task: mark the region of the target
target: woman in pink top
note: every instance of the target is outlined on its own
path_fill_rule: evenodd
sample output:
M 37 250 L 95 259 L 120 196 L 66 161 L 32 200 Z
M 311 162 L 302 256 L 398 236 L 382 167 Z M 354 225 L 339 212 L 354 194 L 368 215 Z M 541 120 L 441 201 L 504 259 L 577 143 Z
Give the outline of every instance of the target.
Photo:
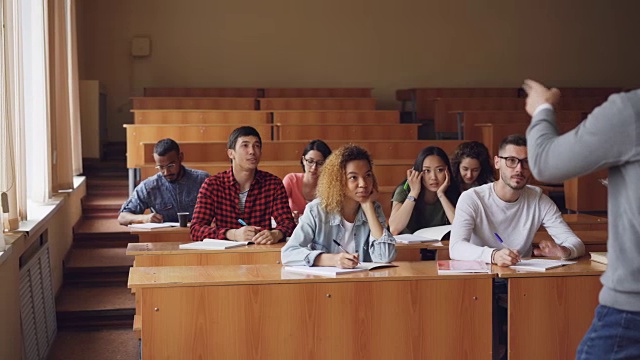
M 297 224 L 298 217 L 303 213 L 307 203 L 315 199 L 316 195 L 316 190 L 320 171 L 325 162 L 327 157 L 331 154 L 331 150 L 327 144 L 321 140 L 313 140 L 305 147 L 300 161 L 303 169 L 303 173 L 292 173 L 288 174 L 284 177 L 283 181 L 289 200 L 289 204 Z

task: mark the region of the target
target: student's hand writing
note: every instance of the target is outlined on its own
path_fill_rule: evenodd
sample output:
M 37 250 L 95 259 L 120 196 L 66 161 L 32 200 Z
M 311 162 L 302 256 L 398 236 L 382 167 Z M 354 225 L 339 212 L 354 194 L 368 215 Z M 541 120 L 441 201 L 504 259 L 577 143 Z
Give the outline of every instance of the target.
M 437 193 L 438 198 L 440 198 L 442 196 L 446 196 L 445 194 L 450 184 L 450 177 L 448 169 L 446 169 L 445 172 L 445 180 L 442 185 L 438 188 Z
M 572 254 L 568 248 L 559 245 L 551 240 L 545 239 L 540 241 L 539 248 L 534 248 L 533 252 L 535 256 L 554 257 L 568 258 Z
M 349 269 L 354 268 L 358 265 L 359 261 L 359 257 L 358 254 L 350 254 L 342 252 L 343 253 L 333 254 L 334 256 L 335 254 L 335 259 L 334 259 L 336 267 L 341 268 Z
M 499 266 L 509 266 L 514 265 L 521 260 L 520 256 L 517 251 L 505 248 L 496 252 L 493 259 L 494 263 Z
M 532 117 L 534 112 L 540 105 L 547 103 L 556 108 L 560 100 L 560 92 L 557 88 L 547 89 L 544 85 L 532 80 L 528 79 L 524 81 L 523 88 L 528 94 L 526 101 L 526 110 Z
M 277 242 L 277 241 L 274 237 L 272 232 L 268 230 L 263 230 L 254 235 L 254 236 L 251 241 L 252 241 L 257 244 L 273 244 Z
M 147 215 L 144 222 L 149 223 L 162 223 L 163 221 L 163 216 L 157 213 L 151 213 Z
M 412 169 L 407 170 L 407 181 L 410 187 L 410 195 L 417 197 L 419 194 L 421 189 L 422 183 L 423 172 L 419 171 L 416 171 Z
M 233 234 L 234 238 L 233 240 L 238 241 L 254 241 L 251 239 L 253 239 L 257 232 L 259 232 L 261 228 L 260 227 L 250 226 L 244 226 L 242 227 L 234 230 Z

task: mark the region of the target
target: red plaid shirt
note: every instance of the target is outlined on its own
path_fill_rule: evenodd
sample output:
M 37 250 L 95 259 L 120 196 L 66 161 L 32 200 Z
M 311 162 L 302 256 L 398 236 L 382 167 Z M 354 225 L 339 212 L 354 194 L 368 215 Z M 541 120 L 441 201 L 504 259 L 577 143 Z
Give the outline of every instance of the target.
M 280 230 L 286 238 L 291 235 L 295 226 L 284 185 L 278 177 L 267 172 L 257 170 L 247 195 L 243 214 L 239 209 L 239 202 L 240 184 L 235 180 L 231 167 L 230 169 L 207 178 L 200 189 L 191 223 L 190 232 L 192 241 L 201 241 L 206 238 L 219 239 L 227 239 L 225 235 L 228 230 L 242 227 L 238 219 L 244 220 L 248 225 L 261 227 L 263 229 L 273 230 L 271 226 L 271 216 L 275 219 L 277 225 L 275 230 Z

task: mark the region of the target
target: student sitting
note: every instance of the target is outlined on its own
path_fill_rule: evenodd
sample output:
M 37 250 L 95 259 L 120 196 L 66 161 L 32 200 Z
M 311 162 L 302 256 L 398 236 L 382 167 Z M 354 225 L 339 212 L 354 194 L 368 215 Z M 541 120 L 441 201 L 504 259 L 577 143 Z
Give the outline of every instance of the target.
M 286 175 L 283 180 L 289 201 L 289 205 L 292 211 L 294 219 L 297 223 L 299 216 L 304 212 L 306 205 L 316 197 L 316 190 L 320 173 L 325 162 L 331 153 L 329 146 L 323 140 L 313 140 L 305 147 L 300 161 L 302 166 L 303 173 L 291 173 Z
M 452 171 L 447 154 L 439 147 L 430 146 L 424 149 L 419 153 L 412 169 L 407 170 L 407 179 L 396 188 L 392 200 L 392 209 L 389 221 L 391 234 L 412 233 L 422 228 L 445 225 L 453 222 L 456 204 L 460 194 L 458 185 L 455 179 L 451 177 Z
M 526 139 L 521 135 L 510 135 L 502 141 L 499 148 L 499 156 L 494 156 L 494 165 L 500 174 L 500 179 L 494 182 L 470 189 L 461 195 L 456 210 L 456 216 L 452 226 L 450 241 L 450 255 L 453 260 L 479 260 L 501 266 L 511 266 L 518 262 L 521 257 L 530 257 L 533 253 L 538 256 L 552 256 L 564 258 L 573 258 L 583 255 L 585 251 L 584 245 L 564 221 L 557 207 L 539 188 L 526 185 L 531 176 L 527 156 Z M 542 224 L 555 241 L 546 240 L 540 241 L 539 248 L 532 252 L 532 244 L 535 233 Z
M 122 225 L 128 225 L 134 223 L 147 223 L 178 222 L 178 212 L 186 212 L 193 215 L 197 197 L 200 187 L 210 175 L 203 171 L 186 168 L 182 164 L 185 155 L 180 151 L 179 146 L 174 140 L 167 138 L 157 142 L 154 148 L 153 156 L 156 163 L 157 174 L 141 182 L 123 205 L 118 216 L 118 222 Z M 146 210 L 150 210 L 150 214 L 144 214 Z
M 290 239 L 282 250 L 282 265 L 333 266 L 344 268 L 354 268 L 359 261 L 370 262 L 390 262 L 396 257 L 395 240 L 385 227 L 385 218 L 380 204 L 376 202 L 378 195 L 377 182 L 372 169 L 372 162 L 367 151 L 355 145 L 345 145 L 333 153 L 328 159 L 320 176 L 317 190 L 318 198 L 308 205 Z
M 205 181 L 198 196 L 190 231 L 192 241 L 201 241 L 206 238 L 240 241 L 252 241 L 258 244 L 273 244 L 290 235 L 295 226 L 288 203 L 285 189 L 280 179 L 276 176 L 258 169 L 261 156 L 262 144 L 260 135 L 254 127 L 244 126 L 234 130 L 229 138 L 227 154 L 231 161 L 230 169 L 212 176 Z M 272 229 L 272 217 L 277 225 Z
M 453 177 L 460 186 L 460 191 L 462 192 L 474 187 L 486 184 L 494 181 L 494 170 L 491 164 L 487 147 L 482 143 L 475 141 L 461 143 L 456 150 L 451 158 L 452 173 Z

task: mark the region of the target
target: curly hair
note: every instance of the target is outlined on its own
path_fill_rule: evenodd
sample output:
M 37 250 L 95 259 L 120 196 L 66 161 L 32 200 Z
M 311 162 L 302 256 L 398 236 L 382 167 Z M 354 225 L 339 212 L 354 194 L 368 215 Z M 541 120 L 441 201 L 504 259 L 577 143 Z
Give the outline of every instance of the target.
M 476 181 L 476 185 L 483 185 L 494 181 L 494 171 L 491 163 L 488 149 L 483 143 L 475 141 L 469 141 L 460 144 L 452 156 L 451 161 L 452 171 L 453 178 L 461 185 L 465 184 L 460 171 L 460 163 L 466 158 L 477 159 L 481 168 Z
M 346 178 L 346 167 L 349 162 L 357 160 L 364 160 L 368 162 L 373 173 L 373 165 L 370 155 L 364 148 L 351 144 L 347 144 L 334 151 L 327 159 L 321 173 L 318 181 L 317 192 L 321 205 L 327 212 L 340 214 L 345 196 Z M 374 173 L 373 176 L 373 188 L 378 189 L 377 180 Z

